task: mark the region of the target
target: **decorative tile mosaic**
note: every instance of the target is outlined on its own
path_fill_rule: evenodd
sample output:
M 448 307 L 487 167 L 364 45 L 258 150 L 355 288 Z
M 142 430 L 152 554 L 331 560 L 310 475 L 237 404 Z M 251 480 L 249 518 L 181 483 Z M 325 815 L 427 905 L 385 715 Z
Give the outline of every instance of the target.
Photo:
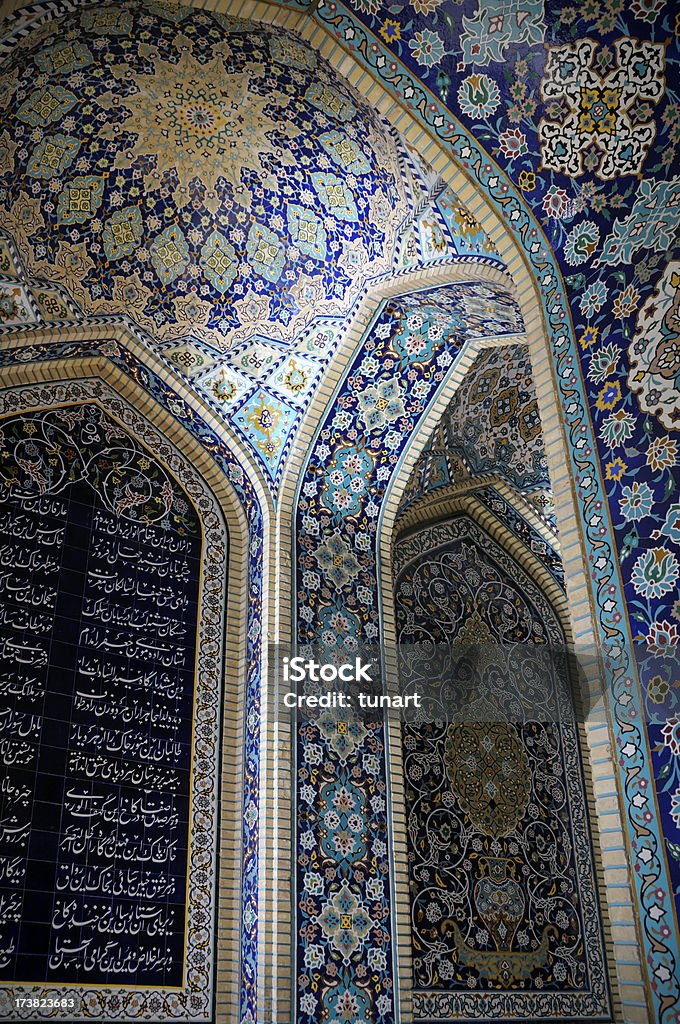
M 186 342 L 182 344 L 165 349 L 164 354 L 181 372 L 189 377 L 205 372 L 215 364 L 216 356 L 206 347 L 197 343 Z
M 602 930 L 599 914 L 575 712 L 568 692 L 555 688 L 542 694 L 530 652 L 537 644 L 564 650 L 564 631 L 549 601 L 513 557 L 467 516 L 459 516 L 398 541 L 395 550 L 395 604 L 399 644 L 436 644 L 462 667 L 455 683 L 466 688 L 479 721 L 467 721 L 455 716 L 402 726 L 410 877 L 415 1019 L 451 1021 L 492 1016 L 527 1019 L 611 1019 Z M 482 657 L 466 663 L 465 646 L 481 644 Z M 557 718 L 553 702 L 562 708 Z
M 220 767 L 220 679 L 214 668 L 222 661 L 223 631 L 215 628 L 215 614 L 225 615 L 227 535 L 214 497 L 182 455 L 102 382 L 85 382 L 31 386 L 2 392 L 0 489 L 7 541 L 16 550 L 11 571 L 3 576 L 3 647 L 11 714 L 17 722 L 10 790 L 28 844 L 2 840 L 2 902 L 15 908 L 1 923 L 3 950 L 0 1014 L 13 1017 L 11 998 L 33 998 L 58 987 L 73 1019 L 118 1015 L 122 1007 L 140 1019 L 171 1020 L 180 1014 L 211 1021 L 214 987 L 215 875 L 204 868 L 216 857 Z M 193 756 L 193 732 L 202 735 L 201 757 Z M 152 449 L 173 466 L 171 473 L 152 455 Z M 30 1006 L 20 1018 L 40 1017 Z
M 377 117 L 325 63 L 283 31 L 253 24 L 249 32 L 231 31 L 230 20 L 192 11 L 179 23 L 162 8 L 123 3 L 107 9 L 109 17 L 96 20 L 89 9 L 62 17 L 58 31 L 64 42 L 25 44 L 3 123 L 13 139 L 2 169 L 7 176 L 0 200 L 30 271 L 62 282 L 87 313 L 127 314 L 161 342 L 190 333 L 222 350 L 257 333 L 290 343 L 316 314 L 346 312 L 363 284 L 363 272 L 344 259 L 349 240 L 360 244 L 374 275 L 390 269 L 386 258 L 407 208 L 399 171 L 396 143 Z M 136 277 L 137 289 L 125 286 Z M 305 59 L 290 60 L 293 51 Z
M 538 558 L 564 590 L 564 573 L 558 551 L 557 532 L 541 433 L 519 428 L 519 420 L 524 424 L 536 400 L 528 364 L 528 352 L 519 345 L 505 349 L 488 349 L 474 362 L 419 457 L 404 490 L 399 509 L 400 517 L 414 504 L 446 488 L 456 487 L 458 493 L 466 493 L 482 504 Z M 497 474 L 516 493 L 515 506 L 494 487 L 479 487 L 479 474 Z M 553 534 L 553 543 L 547 542 L 528 521 L 521 509 L 528 507 L 533 509 Z M 526 466 L 539 467 L 527 491 Z M 505 421 L 498 411 L 505 398 L 510 400 Z M 502 430 L 506 422 L 514 419 L 514 428 L 509 435 Z M 492 452 L 485 446 L 488 439 L 492 443 Z M 520 392 L 518 381 L 526 389 Z
M 281 359 L 283 350 L 274 346 L 268 345 L 259 341 L 255 341 L 239 351 L 238 355 L 231 356 L 230 361 L 238 369 L 245 372 L 259 381 L 266 376 Z
M 631 671 L 629 639 L 647 647 L 663 634 L 675 653 L 680 637 L 677 628 L 680 552 L 670 530 L 661 535 L 678 489 L 678 444 L 661 421 L 662 409 L 672 407 L 673 374 L 668 363 L 662 389 L 645 380 L 647 369 L 635 365 L 634 391 L 627 383 L 629 365 L 641 359 L 632 336 L 646 328 L 639 320 L 641 308 L 670 275 L 669 264 L 677 259 L 677 228 L 680 221 L 680 182 L 674 174 L 680 137 L 680 106 L 677 101 L 678 24 L 675 6 L 662 0 L 625 6 L 618 0 L 593 0 L 579 7 L 550 2 L 522 8 L 520 25 L 506 5 L 479 5 L 476 0 L 464 0 L 453 18 L 446 4 L 413 0 L 399 9 L 358 0 L 351 10 L 334 0 L 321 0 L 313 14 L 388 91 L 408 105 L 421 125 L 435 136 L 491 202 L 523 252 L 540 289 L 550 339 L 554 373 L 571 450 L 571 466 L 591 569 L 591 584 L 610 687 L 610 699 L 647 968 L 656 1018 L 665 1023 L 679 1020 L 677 908 L 672 906 L 680 860 L 679 827 L 665 795 L 659 817 L 647 794 L 673 784 L 677 757 L 671 689 L 654 689 L 657 717 L 667 709 L 667 732 L 653 741 L 666 759 L 653 765 L 647 753 L 643 692 Z M 573 109 L 569 96 L 546 97 L 556 83 L 551 70 L 563 55 L 577 54 L 586 40 L 594 40 L 592 86 L 599 90 L 618 64 L 622 86 L 620 96 L 583 95 L 582 119 L 571 128 Z M 557 167 L 567 154 L 555 149 L 553 167 L 543 162 L 541 121 L 564 125 L 565 148 L 582 154 L 581 173 L 570 178 Z M 623 130 L 630 123 L 630 146 L 607 163 L 608 104 L 610 115 Z M 651 93 L 627 102 L 639 85 Z M 635 133 L 635 127 L 653 123 L 654 132 Z M 499 48 L 484 27 L 497 28 Z M 626 56 L 641 54 L 639 69 Z M 639 166 L 642 181 L 628 177 Z
M 31 326 L 37 322 L 37 318 L 31 307 L 26 290 L 20 284 L 0 282 L 0 327 L 11 328 Z
M 68 303 L 59 290 L 53 288 L 34 286 L 32 290 L 32 296 L 42 318 L 46 322 L 75 320 L 79 318 L 77 313 L 73 313 Z
M 276 476 L 283 456 L 286 450 L 285 445 L 296 416 L 296 411 L 286 404 L 279 397 L 259 388 L 233 415 L 233 424 L 248 441 L 259 450 L 264 461 L 270 465 L 272 476 Z
M 546 487 L 549 483 L 541 427 L 528 352 L 524 347 L 490 349 L 480 355 L 453 399 L 442 419 L 448 447 L 461 453 L 472 474 L 498 473 L 520 491 Z
M 18 277 L 19 273 L 16 267 L 10 246 L 7 241 L 0 236 L 0 274 L 9 277 Z
M 222 366 L 199 380 L 200 388 L 208 393 L 209 397 L 216 401 L 222 410 L 226 410 L 237 402 L 251 387 L 251 381 L 228 366 Z
M 302 404 L 309 395 L 322 369 L 317 362 L 299 355 L 290 355 L 284 361 L 273 378 L 273 382 L 277 385 L 279 392 L 288 398 L 293 404 Z
M 431 263 L 463 256 L 481 255 L 496 260 L 499 266 L 503 266 L 499 253 L 480 225 L 442 180 L 432 170 L 413 148 L 404 142 L 404 146 L 407 156 L 403 163 L 403 171 L 414 207 L 410 224 L 402 231 L 398 246 L 397 265 L 406 266 Z
M 374 644 L 379 636 L 380 599 L 377 586 L 376 547 L 381 501 L 404 447 L 451 368 L 467 334 L 481 329 L 481 321 L 469 318 L 468 307 L 485 298 L 484 330 L 505 333 L 517 325 L 519 313 L 506 294 L 470 284 L 435 290 L 386 304 L 354 356 L 332 405 L 320 426 L 299 485 L 296 526 L 297 577 L 295 618 L 299 644 L 315 643 L 352 652 L 361 643 Z M 300 725 L 297 746 L 297 877 L 297 1020 L 311 1024 L 330 1014 L 391 1024 L 395 1021 L 391 967 L 393 940 L 391 935 L 385 740 L 382 721 L 349 724 L 332 721 Z M 346 926 L 331 926 L 339 899 L 353 907 Z
M 533 506 L 536 511 L 550 528 L 553 534 L 557 537 L 559 532 L 555 513 L 554 502 L 552 492 L 545 490 L 543 491 L 535 491 L 525 497 L 528 503 Z
M 490 348 L 480 354 L 462 382 L 413 470 L 400 505 L 402 510 L 434 489 L 486 474 L 496 474 L 521 493 L 550 488 L 537 403 L 527 348 L 512 346 L 505 348 Z
M 549 492 L 537 492 L 525 498 L 526 503 L 531 505 L 551 529 L 555 538 L 553 543 L 548 542 L 534 527 L 523 514 L 493 487 L 476 489 L 473 496 L 490 510 L 503 526 L 511 532 L 544 566 L 563 591 L 565 590 L 564 569 L 557 547 L 557 530 L 547 511 L 551 506 L 552 497 Z
M 636 323 L 636 331 L 629 350 L 630 366 L 627 381 L 629 389 L 637 395 L 641 410 L 658 418 L 661 424 L 669 430 L 679 429 L 680 423 L 680 389 L 677 384 L 680 373 L 680 359 L 678 352 L 680 333 L 680 261 L 667 263 L 654 291 L 641 308 Z M 619 417 L 616 421 L 625 433 L 624 420 Z

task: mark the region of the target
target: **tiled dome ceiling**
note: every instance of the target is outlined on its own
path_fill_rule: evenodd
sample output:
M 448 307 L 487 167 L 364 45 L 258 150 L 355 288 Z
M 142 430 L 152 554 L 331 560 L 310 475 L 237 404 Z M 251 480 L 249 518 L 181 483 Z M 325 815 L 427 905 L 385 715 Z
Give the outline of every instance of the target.
M 522 345 L 487 349 L 479 355 L 466 379 L 456 393 L 442 421 L 448 447 L 459 452 L 471 474 L 497 473 L 520 491 L 547 487 L 549 483 L 541 426 L 528 349 Z
M 372 112 L 314 51 L 283 30 L 190 9 L 148 2 L 91 7 L 38 30 L 13 55 L 0 78 L 0 203 L 3 225 L 9 229 L 31 274 L 62 284 L 86 315 L 127 315 L 162 343 L 191 336 L 224 350 L 252 338 L 290 343 L 315 316 L 342 314 L 357 296 L 367 270 L 373 276 L 389 269 L 398 226 L 407 212 L 395 142 Z
M 434 431 L 412 472 L 402 503 L 402 511 L 418 500 L 444 486 L 471 484 L 488 475 L 498 477 L 526 499 L 556 533 L 544 443 L 528 348 L 522 345 L 490 347 L 479 354 Z

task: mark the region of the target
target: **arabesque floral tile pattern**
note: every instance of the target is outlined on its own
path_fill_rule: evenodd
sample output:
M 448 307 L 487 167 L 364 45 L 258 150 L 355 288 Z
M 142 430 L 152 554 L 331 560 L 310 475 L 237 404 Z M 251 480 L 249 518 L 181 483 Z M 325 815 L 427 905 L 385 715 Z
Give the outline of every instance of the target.
M 314 15 L 436 133 L 499 211 L 525 252 L 541 288 L 592 574 L 592 587 L 607 655 L 625 646 L 629 623 L 640 652 L 650 652 L 661 668 L 643 678 L 661 820 L 640 782 L 647 784 L 646 735 L 640 721 L 634 678 L 621 672 L 612 685 L 612 703 L 654 1012 L 665 1023 L 679 1019 L 676 926 L 671 902 L 680 882 L 680 724 L 676 706 L 680 560 L 677 523 L 679 397 L 677 231 L 680 220 L 680 182 L 676 174 L 680 121 L 677 80 L 677 37 L 680 25 L 675 5 L 657 0 L 586 0 L 580 5 L 540 0 L 415 0 L 403 4 L 356 0 L 350 11 L 334 0 L 320 0 Z M 364 394 L 363 415 L 381 406 L 380 459 L 369 467 L 370 452 L 333 450 L 339 503 L 323 529 L 327 553 L 352 580 L 353 607 L 344 599 L 342 574 L 313 597 L 300 576 L 302 625 L 351 638 L 360 608 L 367 608 L 366 629 L 377 629 L 374 565 L 361 547 L 378 515 L 376 501 L 364 495 L 369 477 L 378 498 L 400 443 L 392 448 L 390 417 L 402 400 L 428 402 L 436 383 L 417 396 L 405 380 L 399 395 Z M 378 891 L 358 876 L 353 900 L 336 876 L 334 891 L 325 890 L 320 940 L 306 940 L 333 952 L 326 977 L 337 1003 L 322 1005 L 308 986 L 300 999 L 301 1021 L 317 1020 L 324 1009 L 346 1018 L 368 1014 L 381 1023 L 391 1020 L 390 969 L 383 963 L 388 925 L 366 934 L 365 917 L 374 901 L 376 924 L 385 908 Z M 67 123 L 76 108 L 67 94 L 55 93 L 50 101 L 38 92 L 23 112 L 27 132 L 35 132 L 25 169 L 36 189 L 57 193 L 68 176 L 68 206 L 62 202 L 63 230 L 82 236 L 81 224 L 100 220 L 106 258 L 117 274 L 138 242 L 139 226 L 129 204 L 104 217 Z M 42 76 L 94 73 L 86 51 L 76 39 L 66 50 L 46 40 L 39 70 Z M 245 258 L 266 291 L 278 271 L 276 245 L 265 235 L 248 232 Z M 211 233 L 196 255 L 215 292 L 229 284 L 231 252 Z M 167 281 L 185 260 L 182 238 L 158 235 L 149 262 Z M 339 397 L 334 430 L 350 448 L 366 426 L 356 401 Z M 370 939 L 377 958 L 358 995 L 338 984 Z M 92 262 L 83 244 L 68 245 L 54 264 L 73 278 L 91 275 Z M 385 763 L 378 743 L 363 792 L 380 800 Z M 129 33 L 125 9 L 102 26 L 90 9 L 86 32 Z M 341 904 L 356 927 L 357 948 L 349 951 L 344 927 L 334 931 L 331 914 Z M 187 324 L 205 327 L 206 305 L 198 298 L 175 309 Z M 115 296 L 117 302 L 149 302 L 141 280 L 132 276 Z M 315 538 L 303 517 L 316 518 L 313 495 L 303 492 L 299 523 L 301 543 Z M 314 251 L 322 252 L 322 234 L 293 216 L 291 226 Z M 25 231 L 40 214 L 33 198 L 14 210 L 17 230 Z M 351 214 L 347 197 L 319 178 L 316 194 Z M 383 353 L 365 388 L 402 365 L 391 351 Z M 16 139 L 0 131 L 0 168 L 20 158 Z M 322 438 L 309 466 L 320 466 L 331 456 L 330 427 Z M 8 291 L 6 318 L 34 316 Z M 180 27 L 187 13 L 152 4 L 151 8 Z M 385 810 L 372 807 L 372 841 L 379 842 Z M 0 85 L 2 102 L 11 100 L 19 82 L 12 73 Z M 388 876 L 380 846 L 371 855 L 371 870 Z M 323 551 L 300 572 L 323 571 Z M 303 483 L 324 490 L 321 471 Z M 250 976 L 243 1004 L 250 1007 L 255 984 Z M 315 294 L 305 285 L 300 299 L 312 304 Z M 245 314 L 261 315 L 261 304 L 250 304 Z M 359 477 L 359 492 L 341 484 Z M 319 813 L 320 793 L 312 797 L 312 812 Z M 364 751 L 351 766 L 362 772 Z M 447 354 L 437 347 L 430 364 Z M 602 494 L 596 461 L 607 489 Z M 569 305 L 563 303 L 561 271 Z M 431 374 L 424 361 L 421 382 Z
M 174 10 L 148 2 L 104 7 L 97 18 L 90 9 L 72 10 L 53 24 L 53 35 L 46 40 L 29 34 L 21 51 L 4 62 L 1 75 L 4 147 L 0 159 L 0 210 L 31 273 L 61 280 L 86 313 L 126 314 L 161 343 L 190 335 L 223 352 L 254 337 L 290 344 L 316 315 L 346 313 L 364 281 L 360 269 L 343 261 L 354 245 L 377 272 L 388 270 L 397 229 L 407 210 L 395 142 L 376 116 L 314 52 L 285 31 L 212 13 Z
M 677 175 L 680 116 L 677 80 L 679 17 L 674 5 L 656 0 L 586 0 L 582 5 L 536 2 L 421 0 L 390 4 L 360 0 L 348 5 L 322 0 L 314 15 L 434 133 L 490 199 L 528 256 L 541 289 L 569 440 L 607 666 L 614 673 L 611 693 L 617 727 L 617 742 L 636 876 L 648 883 L 638 893 L 644 932 L 652 937 L 646 947 L 650 984 L 658 1019 L 678 1020 L 676 912 L 669 902 L 680 885 L 680 749 L 677 705 L 680 553 L 677 527 L 678 431 L 680 408 L 677 243 L 680 220 L 680 180 Z M 622 663 L 630 637 L 636 642 L 633 661 L 663 650 L 662 671 L 651 675 L 640 666 L 661 816 L 658 820 L 640 786 L 646 740 L 634 678 Z M 596 459 L 606 493 L 591 473 Z M 541 230 L 551 248 L 541 246 Z
M 488 264 L 502 265 L 494 246 L 469 212 L 330 66 L 294 36 L 242 19 L 154 3 L 106 5 L 96 17 L 86 1 L 49 10 L 53 33 L 27 28 L 18 60 L 10 44 L 0 72 L 0 201 L 1 221 L 20 253 L 22 281 L 37 289 L 36 276 L 59 286 L 84 318 L 127 315 L 149 344 L 183 374 L 248 446 L 275 492 L 306 405 L 334 350 L 338 325 L 348 318 L 365 282 L 397 270 L 461 256 L 482 256 Z M 34 320 L 29 308 L 18 321 L 0 307 L 0 331 Z M 39 1 L 22 14 L 28 19 L 45 17 Z
M 576 722 L 564 656 L 564 629 L 550 600 L 507 548 L 500 545 L 475 521 L 463 513 L 397 538 L 394 555 L 396 620 L 400 645 L 411 645 L 412 658 L 403 663 L 406 690 L 423 689 L 431 711 L 422 720 L 402 724 L 413 952 L 414 1019 L 606 1019 L 610 1011 L 604 950 Z M 469 696 L 465 714 L 448 713 L 446 687 L 430 689 L 425 678 L 432 673 L 432 644 L 450 663 L 460 663 L 455 692 Z M 524 525 L 522 558 L 536 554 L 537 536 Z M 509 510 L 489 490 L 489 506 L 504 520 Z M 541 671 L 542 657 L 549 651 L 550 673 Z
M 0 228 L 11 235 L 26 278 L 43 278 L 60 287 L 85 317 L 127 316 L 151 346 L 191 380 L 248 445 L 275 489 L 305 402 L 334 347 L 308 347 L 336 317 L 346 317 L 368 277 L 390 272 L 401 225 L 414 201 L 406 196 L 398 138 L 331 67 L 294 36 L 259 23 L 149 2 L 103 6 L 96 16 L 87 2 L 52 9 L 51 34 L 29 29 L 18 52 L 8 44 L 0 69 Z M 0 331 L 36 319 L 29 309 L 0 297 Z M 253 346 L 265 355 L 266 377 L 252 356 Z M 24 13 L 27 19 L 45 17 L 39 3 Z M 481 247 L 483 241 L 468 228 L 469 242 Z M 297 358 L 293 369 L 284 363 L 290 353 Z
M 486 349 L 478 356 L 442 417 L 418 462 L 407 485 L 401 508 L 436 488 L 465 478 L 488 474 L 497 474 L 519 493 L 546 490 L 550 487 L 539 414 L 528 350 L 520 346 Z
M 300 483 L 297 507 L 297 639 L 300 645 L 315 644 L 351 654 L 362 645 L 376 644 L 380 635 L 380 597 L 377 584 L 377 539 L 381 503 L 406 444 L 469 334 L 510 334 L 518 323 L 518 311 L 502 289 L 462 283 L 449 291 L 435 291 L 389 303 L 382 309 L 353 359 L 338 394 L 321 425 Z M 299 725 L 296 749 L 297 786 L 296 807 L 297 1020 L 303 1024 L 329 1019 L 393 1024 L 395 1017 L 392 965 L 391 896 L 385 735 L 382 721 L 339 721 L 331 715 Z M 468 312 L 474 306 L 486 307 L 484 316 Z M 338 914 L 341 901 L 349 910 Z
M 349 5 L 429 89 L 443 100 L 521 190 L 560 260 L 573 301 L 571 308 L 617 532 L 624 560 L 633 557 L 634 523 L 648 518 L 643 536 L 651 536 L 650 521 L 664 529 L 663 494 L 675 485 L 677 441 L 665 433 L 680 426 L 679 268 L 671 262 L 680 222 L 680 181 L 674 176 L 680 132 L 680 109 L 673 81 L 680 24 L 672 5 L 653 2 L 625 4 L 620 0 L 587 0 L 581 7 L 537 2 L 448 3 L 436 0 L 387 5 L 361 0 Z M 646 558 L 638 564 L 637 585 L 628 588 L 629 604 L 643 606 L 649 626 L 659 615 L 672 617 L 678 574 L 676 538 L 666 532 L 661 546 L 670 544 L 659 583 L 650 590 Z M 651 489 L 652 505 L 630 503 L 635 483 Z M 650 597 L 663 606 L 651 608 L 645 600 Z M 559 126 L 559 140 L 554 142 L 552 126 Z M 614 138 L 619 158 L 612 157 Z

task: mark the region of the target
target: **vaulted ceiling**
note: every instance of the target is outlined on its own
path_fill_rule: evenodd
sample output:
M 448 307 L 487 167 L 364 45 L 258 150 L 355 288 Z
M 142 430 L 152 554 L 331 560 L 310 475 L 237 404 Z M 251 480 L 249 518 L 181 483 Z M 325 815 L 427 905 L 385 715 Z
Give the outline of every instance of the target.
M 308 45 L 281 28 L 150 1 L 81 9 L 28 31 L 3 65 L 0 82 L 0 330 L 53 328 L 80 323 L 125 323 L 224 420 L 275 489 L 303 414 L 318 387 L 365 283 L 402 271 L 466 259 L 503 269 L 502 260 L 482 227 L 416 152 Z M 448 289 L 450 309 L 466 310 L 471 335 L 522 330 L 509 293 L 469 287 L 476 277 L 471 266 L 469 283 Z

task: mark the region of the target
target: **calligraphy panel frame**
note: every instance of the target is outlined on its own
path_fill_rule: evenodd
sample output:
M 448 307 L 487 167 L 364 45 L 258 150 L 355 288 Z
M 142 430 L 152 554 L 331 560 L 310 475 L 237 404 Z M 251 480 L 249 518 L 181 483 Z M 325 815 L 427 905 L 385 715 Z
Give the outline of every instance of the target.
M 243 705 L 237 694 L 225 694 L 225 681 L 236 672 L 236 690 L 241 690 L 241 638 L 228 636 L 227 619 L 234 623 L 234 603 L 227 584 L 230 571 L 241 554 L 239 540 L 233 553 L 224 505 L 199 469 L 192 463 L 170 432 L 150 422 L 130 401 L 97 377 L 83 377 L 76 380 L 23 384 L 0 389 L 0 420 L 23 413 L 36 413 L 61 407 L 95 404 L 128 432 L 174 477 L 195 506 L 202 523 L 201 569 L 199 586 L 191 780 L 191 806 L 188 839 L 187 886 L 183 985 L 179 988 L 125 985 L 100 987 L 71 983 L 56 986 L 50 983 L 4 983 L 0 988 L 0 1018 L 9 1008 L 23 1020 L 44 1019 L 38 1008 L 13 1009 L 16 998 L 74 998 L 76 1008 L 67 1010 L 69 1019 L 75 1021 L 99 1017 L 111 1019 L 214 1021 L 218 951 L 218 902 L 231 894 L 218 891 L 218 852 L 224 838 L 220 820 L 221 808 L 238 813 L 241 795 L 226 792 L 240 776 L 240 764 L 228 767 L 222 763 L 223 705 L 233 710 Z M 225 749 L 238 750 L 239 723 L 232 723 Z M 240 586 L 234 598 L 240 607 L 244 601 Z M 232 868 L 230 888 L 234 894 L 237 881 Z M 239 949 L 237 935 L 233 952 Z

